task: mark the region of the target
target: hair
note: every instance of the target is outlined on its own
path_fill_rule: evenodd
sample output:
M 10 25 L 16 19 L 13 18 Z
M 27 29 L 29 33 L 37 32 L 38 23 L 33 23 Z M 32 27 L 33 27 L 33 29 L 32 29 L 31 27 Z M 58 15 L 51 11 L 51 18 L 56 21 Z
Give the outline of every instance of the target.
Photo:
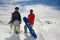
M 14 8 L 19 10 L 19 7 L 16 7 Z
M 32 8 L 30 11 L 33 12 Z

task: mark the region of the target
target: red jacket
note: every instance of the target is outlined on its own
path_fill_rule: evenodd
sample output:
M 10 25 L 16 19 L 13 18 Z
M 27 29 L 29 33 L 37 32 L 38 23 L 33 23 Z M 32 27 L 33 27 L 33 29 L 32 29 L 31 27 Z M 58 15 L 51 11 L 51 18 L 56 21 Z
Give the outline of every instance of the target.
M 28 16 L 28 20 L 30 24 L 34 24 L 35 14 L 29 14 Z

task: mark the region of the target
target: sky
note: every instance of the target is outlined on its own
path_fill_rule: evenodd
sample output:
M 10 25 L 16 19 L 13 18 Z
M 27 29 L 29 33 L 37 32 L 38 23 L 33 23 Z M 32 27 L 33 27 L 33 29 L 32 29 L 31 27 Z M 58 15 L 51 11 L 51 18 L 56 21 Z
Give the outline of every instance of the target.
M 25 5 L 29 5 L 40 4 L 44 4 L 50 6 L 55 6 L 60 7 L 60 0 L 0 0 L 0 5 L 10 4 L 14 5 L 14 4 L 18 5 L 16 4 Z
M 14 6 L 12 7 L 17 6 L 19 5 L 20 6 L 32 5 L 36 5 L 41 4 L 49 6 L 53 6 L 58 10 L 60 10 L 60 0 L 0 0 L 0 9 L 3 9 L 3 11 L 5 7 L 10 6 Z M 2 7 L 4 8 L 1 8 Z M 6 7 L 6 9 L 7 9 L 7 8 Z
M 20 9 L 19 11 L 22 13 L 28 13 L 30 9 L 33 9 L 35 13 L 36 13 L 40 15 L 44 16 L 44 15 L 52 13 L 53 15 L 51 16 L 56 15 L 54 16 L 60 16 L 59 13 L 60 15 L 60 0 L 0 0 L 0 16 L 4 14 L 6 15 L 7 14 L 11 14 L 14 10 L 14 8 L 18 6 Z M 47 13 L 45 14 L 43 15 L 43 13 Z M 47 15 L 50 16 L 52 15 Z M 41 13 L 42 14 L 40 14 L 40 13 Z M 57 12 L 57 15 L 56 14 Z

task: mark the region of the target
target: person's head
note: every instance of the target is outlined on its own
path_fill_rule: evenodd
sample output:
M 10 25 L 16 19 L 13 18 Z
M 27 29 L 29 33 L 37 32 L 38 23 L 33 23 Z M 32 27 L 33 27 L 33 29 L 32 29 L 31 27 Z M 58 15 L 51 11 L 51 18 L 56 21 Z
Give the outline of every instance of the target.
M 30 13 L 33 13 L 33 10 L 31 8 Z
M 18 11 L 19 9 L 19 7 L 15 7 L 15 11 Z

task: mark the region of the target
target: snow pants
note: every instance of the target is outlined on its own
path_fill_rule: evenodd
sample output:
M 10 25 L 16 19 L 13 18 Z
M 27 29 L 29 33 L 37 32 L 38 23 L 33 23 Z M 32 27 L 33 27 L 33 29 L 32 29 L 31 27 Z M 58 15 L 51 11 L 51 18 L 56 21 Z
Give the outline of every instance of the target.
M 25 25 L 24 28 L 24 33 L 27 33 L 27 25 Z M 33 25 L 32 26 L 33 28 Z
M 19 21 L 16 20 L 16 22 L 15 20 L 13 24 L 14 28 L 14 34 L 17 30 L 18 33 L 20 33 L 20 26 Z

